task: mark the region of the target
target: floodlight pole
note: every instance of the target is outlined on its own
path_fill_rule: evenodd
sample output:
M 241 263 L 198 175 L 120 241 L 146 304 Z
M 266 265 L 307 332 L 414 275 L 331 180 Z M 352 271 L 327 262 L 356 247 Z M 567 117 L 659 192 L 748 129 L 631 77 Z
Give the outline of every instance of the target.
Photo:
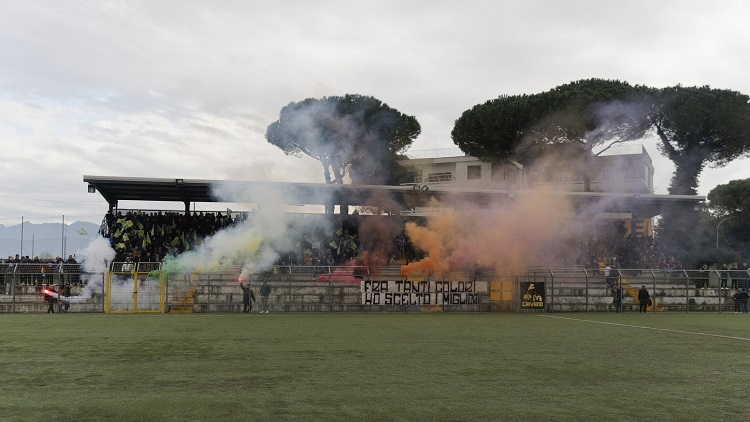
M 719 246 L 719 229 L 722 223 L 723 223 L 726 221 L 734 218 L 734 216 L 730 216 L 732 217 L 728 217 L 722 220 L 717 224 L 716 233 L 716 247 L 718 250 Z

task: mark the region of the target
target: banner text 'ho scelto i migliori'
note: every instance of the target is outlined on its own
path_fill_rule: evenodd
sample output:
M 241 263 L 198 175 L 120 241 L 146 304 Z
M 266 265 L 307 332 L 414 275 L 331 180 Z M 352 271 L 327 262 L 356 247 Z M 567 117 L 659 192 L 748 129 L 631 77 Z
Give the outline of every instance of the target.
M 479 304 L 481 295 L 487 293 L 487 282 L 479 281 L 381 281 L 363 280 L 361 284 L 362 304 L 367 305 L 446 305 Z

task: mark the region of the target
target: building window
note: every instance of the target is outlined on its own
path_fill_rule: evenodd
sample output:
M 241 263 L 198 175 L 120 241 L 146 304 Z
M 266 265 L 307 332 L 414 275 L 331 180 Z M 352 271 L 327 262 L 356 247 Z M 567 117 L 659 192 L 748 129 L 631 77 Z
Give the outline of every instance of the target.
M 508 165 L 493 165 L 491 168 L 491 181 L 502 181 L 508 183 L 514 184 L 517 182 L 517 178 L 518 172 L 516 168 Z
M 474 180 L 481 179 L 481 166 L 476 165 L 478 166 L 468 166 L 467 169 L 467 179 L 470 180 Z
M 509 181 L 509 174 L 512 173 L 515 169 L 505 164 L 493 163 L 491 167 L 491 181 Z M 515 179 L 515 177 L 512 178 Z
M 491 180 L 493 181 L 497 181 L 504 180 L 504 166 L 502 166 L 498 164 L 493 164 L 491 167 Z
M 438 183 L 449 182 L 453 181 L 453 178 L 452 173 L 448 172 L 443 172 L 445 173 L 429 173 L 427 182 L 432 183 Z

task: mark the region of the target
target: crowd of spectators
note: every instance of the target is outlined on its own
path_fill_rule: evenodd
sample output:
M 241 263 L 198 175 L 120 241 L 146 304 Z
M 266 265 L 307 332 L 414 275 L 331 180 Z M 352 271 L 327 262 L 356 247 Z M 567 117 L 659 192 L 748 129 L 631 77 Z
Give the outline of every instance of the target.
M 226 228 L 246 222 L 252 224 L 253 213 L 235 212 L 198 212 L 186 213 L 171 211 L 122 211 L 106 215 L 100 233 L 108 239 L 116 254 L 115 262 L 162 262 L 170 256 L 177 256 L 198 247 L 204 239 Z M 608 231 L 600 227 L 591 232 L 599 234 L 570 239 L 563 244 L 550 244 L 543 253 L 547 256 L 545 265 L 564 266 L 582 265 L 593 270 L 608 266 L 624 269 L 657 269 L 663 272 L 678 273 L 684 268 L 682 262 L 664 251 L 652 236 L 630 236 L 610 227 Z M 373 246 L 365 245 L 358 234 L 363 216 L 338 214 L 333 216 L 295 216 L 299 221 L 290 221 L 295 238 L 290 240 L 293 245 L 279 252 L 276 266 L 326 266 L 347 265 L 362 257 L 364 250 Z M 387 255 L 383 264 L 404 263 L 420 259 L 420 252 L 415 250 L 402 230 L 384 250 Z M 16 256 L 3 261 L 9 263 L 38 264 L 39 276 L 33 276 L 28 283 L 41 283 L 53 273 L 59 264 L 77 264 L 71 255 L 66 261 L 59 257 L 45 259 Z
M 577 263 L 593 269 L 600 268 L 606 265 L 616 268 L 629 269 L 657 269 L 665 273 L 675 273 L 683 270 L 683 263 L 674 256 L 669 254 L 653 236 L 638 236 L 622 235 L 618 233 L 602 236 L 592 236 L 581 240 L 578 246 L 579 258 Z
M 179 212 L 147 212 L 130 211 L 106 216 L 102 234 L 109 238 L 116 253 L 116 261 L 159 262 L 171 255 L 176 256 L 197 247 L 205 237 L 213 235 L 218 231 L 253 218 L 253 213 L 194 212 L 187 214 Z M 602 235 L 569 239 L 566 245 L 549 245 L 554 265 L 567 266 L 578 264 L 593 268 L 608 266 L 631 269 L 659 269 L 667 273 L 682 270 L 682 263 L 676 258 L 666 253 L 652 236 L 629 236 L 615 230 L 600 229 L 596 231 Z M 337 214 L 332 217 L 320 216 L 297 216 L 298 219 L 319 219 L 302 223 L 291 222 L 296 238 L 291 240 L 294 246 L 280 252 L 276 266 L 324 266 L 345 265 L 362 256 L 364 246 L 358 234 L 362 216 Z M 386 263 L 407 262 L 421 258 L 402 231 L 387 249 L 388 253 Z
M 31 259 L 29 255 L 23 256 L 17 254 L 14 256 L 9 256 L 1 262 L 3 267 L 0 271 L 0 284 L 3 284 L 7 274 L 17 268 L 17 264 L 22 265 L 23 270 L 19 275 L 19 283 L 23 285 L 40 286 L 65 283 L 71 284 L 79 284 L 81 280 L 79 276 L 81 269 L 73 255 L 70 255 L 66 260 L 61 257 L 50 258 L 40 258 L 38 255 Z
M 134 262 L 160 262 L 170 255 L 175 256 L 194 248 L 200 240 L 236 223 L 241 222 L 244 218 L 244 214 L 240 213 L 236 214 L 234 218 L 229 214 L 206 212 L 187 214 L 176 212 L 164 211 L 152 212 L 128 211 L 124 214 L 120 211 L 115 214 L 108 213 L 101 231 L 101 235 L 108 238 L 116 254 L 115 261 L 122 262 L 129 258 Z
M 223 229 L 246 222 L 252 224 L 253 213 L 192 212 L 188 214 L 166 211 L 151 212 L 129 211 L 124 213 L 120 211 L 115 214 L 107 214 L 101 233 L 108 238 L 116 254 L 115 262 L 160 262 L 171 256 L 175 256 L 198 247 L 204 239 Z M 344 265 L 361 256 L 362 246 L 359 235 L 359 215 L 336 215 L 327 221 L 325 216 L 299 216 L 289 223 L 296 238 L 292 240 L 294 246 L 280 252 L 276 265 L 283 266 L 325 266 Z M 408 258 L 415 259 L 415 254 L 402 233 L 393 240 L 393 247 L 389 250 L 388 263 Z M 300 221 L 304 219 L 316 221 Z

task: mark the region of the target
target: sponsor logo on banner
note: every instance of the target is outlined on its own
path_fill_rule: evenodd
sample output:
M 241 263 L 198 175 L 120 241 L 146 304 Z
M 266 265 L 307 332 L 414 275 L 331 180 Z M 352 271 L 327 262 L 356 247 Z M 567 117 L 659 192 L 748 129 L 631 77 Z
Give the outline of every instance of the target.
M 520 282 L 521 304 L 521 308 L 534 309 L 544 309 L 545 301 L 545 282 Z

